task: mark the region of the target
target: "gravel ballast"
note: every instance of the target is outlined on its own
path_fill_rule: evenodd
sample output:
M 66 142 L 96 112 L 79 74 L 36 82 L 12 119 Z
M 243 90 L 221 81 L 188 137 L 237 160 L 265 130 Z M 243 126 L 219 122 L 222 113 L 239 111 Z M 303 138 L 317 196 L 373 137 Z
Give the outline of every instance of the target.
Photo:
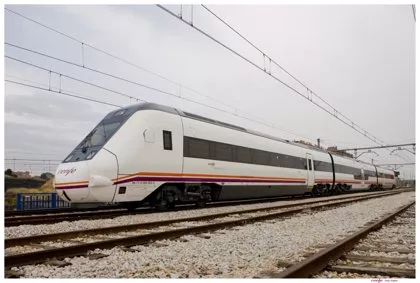
M 304 203 L 309 201 L 313 201 L 313 199 L 303 199 L 299 200 L 285 200 L 268 203 L 263 203 L 243 205 L 198 209 L 169 212 L 139 214 L 135 215 L 129 215 L 106 219 L 69 221 L 64 221 L 53 224 L 27 225 L 23 225 L 11 227 L 5 227 L 5 238 L 28 237 L 26 236 L 41 235 L 55 233 L 74 231 L 78 230 L 93 229 L 101 227 L 106 227 L 152 222 L 163 220 L 184 218 L 189 217 L 207 215 L 218 213 L 230 212 L 256 208 L 272 207 L 280 205 Z M 350 195 L 353 197 L 372 194 L 373 193 L 357 193 Z M 341 197 L 339 195 L 326 198 L 326 197 L 321 200 L 333 200 Z
M 281 271 L 277 266 L 279 261 L 295 262 L 314 247 L 330 244 L 357 230 L 368 222 L 376 219 L 415 199 L 415 192 L 408 192 L 397 195 L 364 201 L 329 210 L 301 213 L 289 219 L 263 222 L 205 234 L 211 238 L 191 235 L 175 240 L 166 240 L 147 246 L 134 246 L 135 252 L 125 251 L 117 247 L 110 250 L 98 250 L 94 253 L 108 254 L 110 256 L 95 260 L 90 260 L 85 257 L 78 257 L 64 260 L 73 264 L 63 267 L 43 265 L 33 265 L 13 268 L 31 278 L 46 277 L 72 278 L 77 277 L 123 278 L 132 277 L 142 278 L 147 277 L 191 278 L 204 277 L 252 277 L 267 273 Z
M 378 230 L 370 233 L 367 237 L 363 239 L 351 250 L 342 258 L 336 261 L 332 266 L 337 265 L 355 267 L 361 266 L 378 270 L 383 271 L 388 268 L 399 270 L 401 275 L 405 269 L 405 276 L 411 276 L 409 270 L 415 270 L 415 265 L 409 260 L 415 260 L 415 205 L 409 208 L 403 213 L 394 218 L 392 221 L 383 226 Z M 366 277 L 366 275 L 346 272 L 324 271 L 314 277 L 319 278 L 357 278 Z M 382 278 L 389 278 L 389 276 L 370 274 L 369 277 Z M 359 256 L 366 257 L 365 260 L 356 259 L 351 259 L 351 256 Z M 395 259 L 403 260 L 407 262 L 394 262 Z

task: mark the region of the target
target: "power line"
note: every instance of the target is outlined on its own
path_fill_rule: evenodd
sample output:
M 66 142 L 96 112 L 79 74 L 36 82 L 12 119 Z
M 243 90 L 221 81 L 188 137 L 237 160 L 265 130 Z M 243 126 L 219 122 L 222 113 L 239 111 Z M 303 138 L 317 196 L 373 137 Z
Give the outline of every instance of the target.
M 85 100 L 102 104 L 112 106 L 121 108 L 122 106 L 117 105 L 101 101 L 94 99 L 84 97 L 76 95 L 74 95 L 66 91 L 57 91 L 50 89 L 40 87 L 32 85 L 22 83 L 14 81 L 8 80 L 3 80 L 6 82 L 15 84 L 23 86 L 51 92 L 71 97 Z
M 5 55 L 5 58 L 16 61 L 20 63 L 28 65 L 45 71 L 49 73 L 53 73 L 59 76 L 60 78 L 63 77 L 79 82 L 85 84 L 95 87 L 124 96 L 131 99 L 135 99 L 138 101 L 146 101 L 136 97 L 130 96 L 124 93 L 120 92 L 101 86 L 70 76 L 58 72 L 53 70 L 42 67 L 41 66 L 30 63 L 31 62 L 21 60 L 14 57 L 9 56 Z
M 43 53 L 26 48 L 6 42 L 5 43 L 5 44 L 13 47 L 33 53 L 39 55 L 52 59 L 68 64 L 81 68 L 103 75 L 116 79 L 136 85 L 145 88 L 162 93 L 178 97 L 177 95 L 146 85 L 126 79 L 118 76 L 95 69 L 72 62 Z M 138 101 L 145 101 L 138 98 L 129 96 L 125 95 L 127 96 Z M 14 59 L 18 61 L 20 60 L 16 59 Z
M 44 153 L 28 152 L 17 150 L 9 149 L 8 148 L 7 153 L 12 152 L 14 152 L 16 154 L 21 154 L 38 155 L 47 155 L 58 156 L 62 154 L 52 153 Z M 19 79 L 18 77 L 15 78 Z
M 180 17 L 168 9 L 158 4 L 157 6 L 169 14 L 173 16 L 181 21 L 220 45 L 231 52 L 255 67 L 273 78 L 291 90 L 318 107 L 342 122 L 356 131 L 360 133 L 377 144 L 384 143 L 378 138 L 377 138 L 359 126 L 336 109 L 322 99 L 321 100 L 333 109 L 331 111 L 327 109 L 318 103 L 312 100 L 309 95 L 307 96 L 303 94 L 291 86 L 272 74 L 271 71 L 268 70 L 259 66 L 246 57 L 215 38 L 207 33 L 203 30 L 193 25 Z M 264 58 L 267 57 L 272 63 L 273 60 L 258 48 L 256 49 L 263 53 Z M 299 81 L 305 88 L 318 97 L 320 97 L 317 95 Z M 337 116 L 339 115 L 350 122 L 345 121 L 341 118 Z M 234 31 L 238 34 L 240 32 Z M 240 36 L 244 39 L 246 37 Z M 230 25 L 228 26 L 233 29 Z M 285 69 L 280 66 L 283 70 Z M 213 16 L 215 14 L 212 12 Z M 248 42 L 250 41 L 246 39 Z M 209 10 L 208 8 L 205 9 Z M 251 45 L 255 46 L 254 44 Z
M 417 163 L 389 163 L 387 164 L 374 164 L 376 165 L 385 166 L 400 165 L 414 165 Z
M 374 136 L 364 129 L 359 126 L 328 103 L 319 96 L 308 87 L 289 73 L 282 67 L 278 63 L 274 63 L 303 86 L 309 92 L 313 94 L 330 107 L 332 108 L 332 112 L 327 109 L 311 99 L 310 95 L 306 96 L 300 92 L 272 74 L 271 69 L 271 64 L 268 71 L 265 67 L 265 58 L 268 57 L 270 65 L 273 60 L 243 36 L 224 21 L 222 20 L 223 23 L 233 30 L 260 52 L 262 53 L 264 60 L 264 68 L 262 68 L 243 55 L 229 47 L 225 44 L 218 40 L 201 29 L 188 22 L 179 15 L 176 14 L 159 4 L 157 6 L 169 14 L 173 16 L 194 29 L 220 45 L 231 52 L 255 67 L 261 71 L 265 73 L 302 97 L 326 112 L 340 121 L 351 128 L 377 144 L 381 145 L 385 142 Z M 220 20 L 222 19 L 217 16 L 207 8 L 205 7 L 207 11 L 211 12 L 215 16 Z M 339 115 L 348 121 L 348 123 L 341 118 L 337 116 Z M 402 157 L 397 154 L 397 156 L 407 161 L 407 159 Z
M 132 84 L 139 87 L 143 87 L 164 94 L 196 104 L 231 115 L 250 121 L 270 127 L 295 136 L 310 140 L 310 138 L 283 129 L 279 127 L 274 124 L 270 124 L 259 117 L 258 120 L 254 119 L 228 111 L 203 103 L 184 97 L 181 97 L 175 94 L 142 84 L 128 79 L 104 72 L 100 70 L 83 66 L 79 64 L 61 59 L 53 56 L 13 44 L 5 42 L 5 44 L 10 46 L 36 54 L 65 63 L 94 72 L 128 83 Z M 81 82 L 88 84 L 92 86 L 96 86 L 101 88 L 130 98 L 139 101 L 139 100 L 147 102 L 147 101 L 118 92 L 109 89 L 72 77 L 47 69 L 19 59 L 8 56 L 4 57 L 17 61 L 21 63 L 27 64 L 45 71 L 54 73 Z M 246 112 L 241 110 L 241 112 L 246 113 Z M 233 106 L 228 106 L 233 108 Z M 238 110 L 237 108 L 234 109 Z
M 59 34 L 78 43 L 82 45 L 82 53 L 84 47 L 88 47 L 96 51 L 106 55 L 112 58 L 122 62 L 138 69 L 144 71 L 176 85 L 183 88 L 195 93 L 206 97 L 217 102 L 229 107 L 233 107 L 226 104 L 222 101 L 218 100 L 206 95 L 199 92 L 191 88 L 168 78 L 159 74 L 144 68 L 127 60 L 113 54 L 90 44 L 82 41 L 66 33 L 60 31 L 40 22 L 30 18 L 24 15 L 10 9 L 5 8 L 5 10 L 25 19 L 31 22 L 41 26 L 49 30 Z M 82 67 L 87 68 L 84 63 Z
M 366 147 L 351 148 L 343 149 L 337 149 L 337 151 L 341 151 L 358 150 L 374 149 L 385 148 L 397 147 L 404 146 L 415 146 L 415 143 L 409 143 L 405 144 L 389 145 L 384 146 Z
M 44 166 L 44 169 L 52 167 L 56 167 L 60 165 L 60 163 L 22 163 L 17 163 L 16 166 L 28 166 L 26 165 L 35 166 Z M 8 162 L 7 161 L 6 166 L 13 164 L 14 163 Z
M 22 14 L 7 8 L 5 10 L 36 24 L 56 33 L 61 35 L 74 41 L 82 45 L 82 53 L 85 46 L 91 48 L 96 51 L 127 64 L 138 69 L 149 73 L 181 87 L 199 95 L 203 96 L 229 107 L 233 108 L 237 112 L 239 109 L 234 106 L 226 104 L 222 101 L 218 100 L 206 95 L 199 92 L 191 88 L 152 71 L 146 69 L 129 61 L 122 58 L 104 50 L 82 41 L 66 33 L 60 31 L 40 22 L 26 16 Z M 250 121 L 265 125 L 269 127 L 274 128 L 287 133 L 310 140 L 310 139 L 299 134 L 284 130 L 279 127 L 266 122 L 261 123 L 253 119 L 249 119 L 245 118 Z M 88 69 L 92 70 L 84 64 L 81 66 L 72 62 L 66 61 L 67 63 L 79 66 Z M 250 115 L 251 113 L 244 111 L 240 110 L 243 114 Z M 265 120 L 255 116 L 254 117 L 261 121 Z M 243 118 L 243 116 L 239 116 L 236 114 L 232 115 Z M 41 53 L 35 51 L 33 52 L 42 55 Z M 15 45 L 14 45 L 14 47 L 21 48 Z M 102 73 L 105 75 L 110 75 L 108 74 Z M 50 58 L 54 59 L 51 55 Z M 63 62 L 66 60 L 60 60 Z M 6 43 L 11 46 L 13 45 Z
M 147 72 L 179 86 L 192 91 L 193 92 L 223 104 L 229 107 L 233 107 L 235 110 L 239 110 L 233 106 L 229 105 L 206 95 L 200 93 L 190 88 L 151 71 L 130 62 L 124 59 L 80 40 L 70 35 L 55 29 L 40 22 L 30 18 L 12 10 L 5 8 L 5 10 L 43 27 L 81 44 L 82 50 L 82 58 L 83 66 L 72 62 L 66 61 L 66 63 L 72 64 L 93 71 L 92 69 L 85 66 L 84 61 L 84 47 L 88 47 L 98 52 L 100 52 L 115 59 L 125 63 L 143 71 Z M 369 137 L 370 133 L 363 129 L 339 112 L 324 100 L 311 90 L 308 87 L 307 90 L 320 99 L 334 110 L 334 114 L 317 103 L 308 98 L 300 93 L 293 89 L 297 93 L 317 106 L 363 135 L 372 140 L 372 138 Z M 226 111 L 221 111 L 229 114 L 273 128 L 298 136 L 297 134 L 283 130 L 283 129 L 276 127 L 272 124 L 262 123 L 258 121 Z M 261 52 L 263 52 L 259 49 L 248 40 L 219 17 L 203 5 L 203 7 L 227 25 L 255 48 L 256 48 Z M 264 53 L 263 55 L 280 68 L 303 86 L 305 85 Z M 220 109 L 206 105 L 187 99 L 183 99 L 191 102 L 220 111 Z M 187 23 L 191 26 L 207 36 L 211 38 L 209 35 L 193 26 L 192 23 Z M 337 114 L 351 122 L 351 124 L 336 116 Z M 18 48 L 25 49 L 12 44 L 6 43 L 7 44 Z M 372 135 L 375 144 L 377 140 L 381 141 Z M 213 38 L 215 41 L 229 49 L 229 48 Z M 161 8 L 172 14 L 173 13 L 158 5 Z M 41 53 L 34 51 L 30 51 L 42 55 Z M 48 55 L 43 55 L 51 58 L 56 59 Z M 270 71 L 269 75 L 275 78 Z M 103 73 L 105 75 L 114 76 L 109 74 Z M 114 77 L 115 78 L 124 80 L 126 79 Z M 258 68 L 263 71 L 259 66 L 255 65 Z M 311 138 L 303 137 L 307 140 Z M 244 111 L 240 111 L 244 113 L 248 113 Z M 65 62 L 65 59 L 60 61 Z M 235 51 L 231 50 L 232 52 L 236 53 Z M 81 97 L 76 97 L 79 98 L 86 99 Z M 284 84 L 280 79 L 279 81 Z M 360 130 L 356 129 L 357 126 Z M 188 22 L 182 20 L 186 23 Z M 135 82 L 129 81 L 133 83 Z M 181 97 L 177 97 L 182 99 Z
M 287 74 L 297 82 L 303 87 L 307 89 L 310 93 L 314 95 L 327 105 L 332 108 L 334 112 L 340 115 L 359 128 L 364 131 L 362 128 L 354 123 L 350 119 L 340 112 L 334 107 L 315 92 L 301 81 L 294 76 L 278 63 L 273 59 L 267 55 L 267 53 L 263 51 L 255 45 L 249 40 L 239 32 L 230 25 L 224 20 L 218 16 L 212 11 L 204 5 L 201 5 L 202 7 L 228 27 L 253 47 L 260 52 L 263 56 L 268 58 L 269 60 L 269 64 L 273 63 L 275 65 L 281 69 L 281 70 Z
M 11 158 L 6 158 L 3 160 L 12 161 L 16 161 L 14 160 L 19 161 L 57 161 L 61 162 L 63 160 L 55 159 L 33 159 Z
M 40 86 L 44 86 L 48 87 L 49 85 L 37 82 L 30 80 L 24 79 L 13 75 L 5 74 L 5 77 L 7 77 L 19 80 L 25 82 L 35 84 Z

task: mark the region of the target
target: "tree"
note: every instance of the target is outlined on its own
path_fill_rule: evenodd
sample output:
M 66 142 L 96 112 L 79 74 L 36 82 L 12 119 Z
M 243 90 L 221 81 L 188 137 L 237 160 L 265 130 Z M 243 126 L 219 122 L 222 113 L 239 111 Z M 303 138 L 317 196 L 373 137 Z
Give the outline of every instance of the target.
M 40 178 L 44 180 L 48 180 L 54 177 L 54 175 L 48 172 L 44 173 L 43 172 L 40 176 Z
M 12 176 L 13 176 L 13 172 L 10 168 L 5 171 L 5 175 Z

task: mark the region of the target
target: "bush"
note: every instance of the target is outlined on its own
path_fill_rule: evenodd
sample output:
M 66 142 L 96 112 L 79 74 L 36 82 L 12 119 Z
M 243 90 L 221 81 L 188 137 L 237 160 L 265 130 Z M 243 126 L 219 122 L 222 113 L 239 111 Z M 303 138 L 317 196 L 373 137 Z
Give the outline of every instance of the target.
M 54 176 L 54 175 L 48 172 L 44 173 L 43 172 L 40 176 L 41 179 L 46 180 L 52 179 Z

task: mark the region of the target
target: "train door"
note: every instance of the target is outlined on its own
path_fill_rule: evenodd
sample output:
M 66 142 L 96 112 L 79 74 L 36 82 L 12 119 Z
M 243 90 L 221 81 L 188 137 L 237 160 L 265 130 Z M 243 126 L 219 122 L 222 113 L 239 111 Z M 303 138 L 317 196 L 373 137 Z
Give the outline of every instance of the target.
M 365 173 L 363 167 L 361 170 L 361 185 L 363 189 L 366 189 L 368 186 L 365 180 L 366 180 L 365 177 Z
M 314 171 L 313 160 L 312 155 L 307 153 L 306 155 L 307 159 L 307 167 L 306 165 L 307 171 L 307 185 L 308 187 L 312 187 L 314 186 L 315 178 Z

